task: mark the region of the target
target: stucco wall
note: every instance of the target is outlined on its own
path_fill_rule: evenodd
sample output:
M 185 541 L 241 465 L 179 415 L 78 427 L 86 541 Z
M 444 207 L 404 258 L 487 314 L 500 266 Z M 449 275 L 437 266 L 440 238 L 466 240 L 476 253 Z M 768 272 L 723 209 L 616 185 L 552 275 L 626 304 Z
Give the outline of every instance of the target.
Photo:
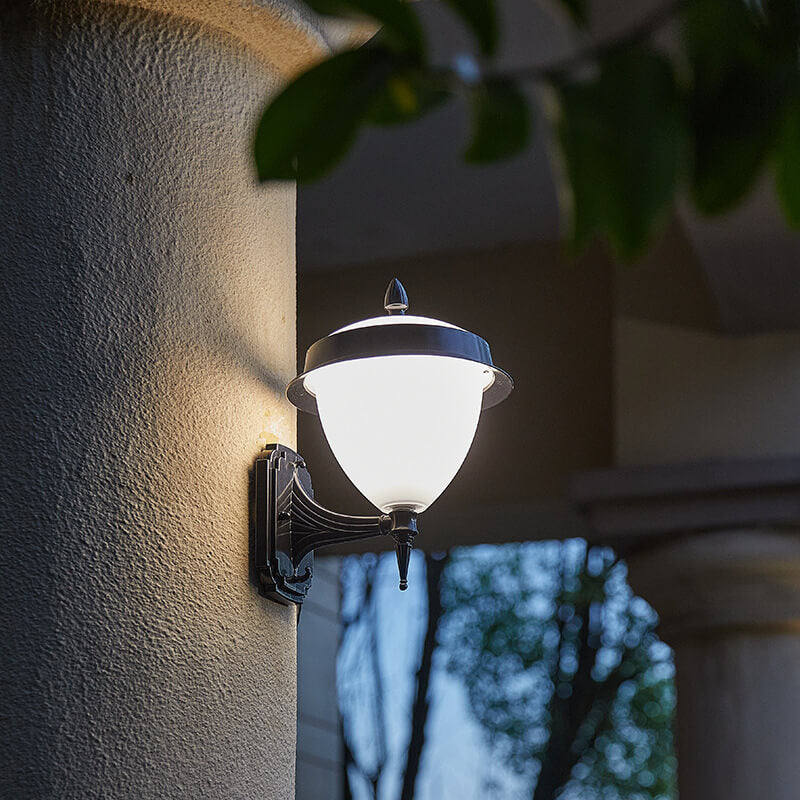
M 0 362 L 2 451 L 0 595 L 3 611 L 0 795 L 5 798 L 289 798 L 293 796 L 295 729 L 295 611 L 263 600 L 248 580 L 248 472 L 264 432 L 294 443 L 294 417 L 281 392 L 295 365 L 294 189 L 254 184 L 249 148 L 252 125 L 277 74 L 235 40 L 201 25 L 139 10 L 87 7 L 52 24 L 4 17 L 0 26 Z

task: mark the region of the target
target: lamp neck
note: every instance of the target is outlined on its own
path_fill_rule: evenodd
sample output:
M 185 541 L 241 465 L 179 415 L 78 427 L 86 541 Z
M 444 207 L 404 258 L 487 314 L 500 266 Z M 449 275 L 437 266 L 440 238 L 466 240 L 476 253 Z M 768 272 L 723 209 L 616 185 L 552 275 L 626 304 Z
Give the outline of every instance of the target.
M 400 508 L 391 511 L 388 515 L 392 525 L 390 532 L 394 535 L 395 532 L 406 531 L 416 535 L 418 531 L 417 528 L 417 512 L 410 509 Z

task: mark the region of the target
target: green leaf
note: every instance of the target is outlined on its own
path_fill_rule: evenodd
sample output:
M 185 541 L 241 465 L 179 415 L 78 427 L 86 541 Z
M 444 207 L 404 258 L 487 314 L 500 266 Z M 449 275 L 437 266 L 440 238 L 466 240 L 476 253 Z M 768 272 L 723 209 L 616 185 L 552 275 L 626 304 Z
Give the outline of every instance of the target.
M 474 88 L 472 94 L 473 116 L 473 135 L 464 157 L 468 163 L 487 163 L 512 157 L 523 151 L 529 140 L 530 132 L 530 117 L 528 105 L 525 97 L 517 85 L 507 79 L 492 79 Z
M 586 25 L 588 10 L 586 0 L 556 0 L 557 4 L 561 6 L 575 23 L 582 26 Z
M 721 214 L 737 206 L 751 189 L 762 172 L 775 136 L 781 101 L 769 84 L 768 78 L 759 71 L 748 67 L 740 67 L 737 71 L 729 73 L 724 81 L 718 86 L 706 91 L 696 91 L 691 102 L 694 143 L 694 164 L 692 180 L 692 195 L 697 208 L 705 214 Z
M 303 182 L 317 179 L 330 170 L 345 154 L 371 106 L 396 68 L 396 57 L 384 50 L 367 48 L 342 53 L 322 62 L 301 75 L 286 87 L 265 109 L 257 129 L 255 143 L 255 157 L 260 180 L 296 179 Z
M 771 0 L 766 4 L 749 4 L 742 0 L 693 0 L 684 17 L 683 32 L 685 47 L 693 77 L 690 105 L 694 150 L 692 196 L 698 209 L 707 214 L 723 213 L 738 205 L 760 176 L 774 141 L 781 109 L 797 68 L 797 41 L 793 32 L 796 0 Z
M 685 50 L 694 75 L 695 86 L 703 90 L 723 83 L 729 71 L 736 65 L 748 64 L 756 66 L 764 62 L 765 32 L 763 17 L 757 14 L 742 0 L 693 0 L 687 7 L 683 17 L 682 33 Z
M 620 259 L 631 262 L 640 256 L 668 212 L 685 168 L 687 136 L 683 106 L 670 63 L 657 53 L 641 50 L 632 50 L 607 60 L 596 80 L 565 85 L 560 91 L 560 116 L 558 134 L 569 187 L 562 195 L 571 199 L 569 238 L 574 249 L 580 250 L 597 234 L 606 234 Z
M 778 134 L 775 155 L 775 163 L 776 183 L 779 197 L 788 222 L 795 228 L 800 228 L 800 99 L 796 99 L 786 107 Z
M 470 29 L 476 38 L 484 55 L 491 56 L 496 53 L 499 36 L 499 25 L 494 0 L 445 0 L 448 4 L 462 19 Z
M 368 17 L 382 24 L 381 36 L 388 44 L 402 52 L 413 54 L 418 59 L 422 59 L 425 49 L 423 31 L 416 13 L 409 4 L 403 0 L 304 0 L 309 7 L 319 14 L 348 17 Z
M 392 75 L 377 96 L 367 115 L 367 122 L 377 125 L 393 125 L 405 123 L 421 117 L 437 107 L 451 96 L 449 92 L 433 87 L 426 82 L 425 75 L 416 70 L 409 70 L 404 72 L 398 72 Z
M 791 59 L 796 59 L 798 44 L 798 37 L 800 37 L 800 2 L 796 0 L 768 0 L 765 5 L 765 10 L 767 18 L 768 35 L 772 49 L 777 49 L 778 53 Z

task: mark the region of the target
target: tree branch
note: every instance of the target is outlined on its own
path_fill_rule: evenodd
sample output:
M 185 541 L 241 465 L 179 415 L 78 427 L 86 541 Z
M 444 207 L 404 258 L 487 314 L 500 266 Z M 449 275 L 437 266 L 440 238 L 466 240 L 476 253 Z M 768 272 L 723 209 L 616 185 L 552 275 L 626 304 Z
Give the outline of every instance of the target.
M 647 40 L 687 7 L 693 0 L 670 0 L 627 31 L 613 38 L 587 47 L 559 61 L 545 65 L 534 65 L 507 72 L 492 73 L 486 77 L 522 81 L 539 81 L 558 82 L 564 79 L 565 75 L 586 64 L 596 62 L 618 51 Z
M 425 740 L 425 730 L 430 704 L 428 693 L 432 668 L 433 653 L 436 647 L 437 633 L 443 609 L 441 598 L 441 578 L 447 563 L 447 557 L 437 559 L 426 553 L 427 623 L 420 663 L 416 676 L 416 691 L 412 716 L 411 733 L 401 792 L 401 800 L 413 800 L 416 782 Z

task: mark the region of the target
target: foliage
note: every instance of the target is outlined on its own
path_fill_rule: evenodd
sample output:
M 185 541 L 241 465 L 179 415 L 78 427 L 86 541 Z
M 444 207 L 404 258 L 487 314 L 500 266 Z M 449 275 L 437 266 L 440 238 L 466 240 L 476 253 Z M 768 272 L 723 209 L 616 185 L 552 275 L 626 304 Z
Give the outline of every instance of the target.
M 496 69 L 492 60 L 498 51 L 499 27 L 495 0 L 446 0 L 449 7 L 473 33 L 478 55 L 462 54 L 447 68 L 430 62 L 417 9 L 403 0 L 306 0 L 317 13 L 366 18 L 382 25 L 381 33 L 360 50 L 330 57 L 293 81 L 267 106 L 258 128 L 254 149 L 260 179 L 315 180 L 330 171 L 348 150 L 362 126 L 406 123 L 420 118 L 454 95 L 466 98 L 472 108 L 473 132 L 464 156 L 468 162 L 485 163 L 516 156 L 528 145 L 534 128 L 532 116 L 543 117 L 526 100 L 525 86 L 531 84 L 552 100 L 550 119 L 560 151 L 562 191 L 572 247 L 579 250 L 597 235 L 608 238 L 622 260 L 638 259 L 672 208 L 678 194 L 687 189 L 698 210 L 707 214 L 724 213 L 739 204 L 768 165 L 774 169 L 777 189 L 789 223 L 800 228 L 800 68 L 797 55 L 800 42 L 800 0 L 673 0 L 617 39 L 589 46 L 562 63 L 510 71 Z M 556 0 L 577 34 L 587 26 L 587 3 L 583 0 Z M 652 42 L 655 32 L 677 19 L 680 32 L 678 45 L 667 53 Z
M 533 548 L 518 545 L 458 551 L 448 566 L 442 591 L 445 610 L 442 643 L 449 656 L 449 669 L 463 681 L 472 709 L 498 754 L 513 770 L 530 777 L 535 786 L 533 799 L 598 797 L 633 800 L 674 796 L 671 719 L 674 705 L 669 649 L 654 636 L 655 615 L 643 600 L 634 597 L 625 581 L 625 567 L 606 550 L 587 550 L 583 542 L 573 541 L 561 545 L 554 543 Z
M 611 233 L 619 256 L 629 260 L 637 257 L 644 242 L 649 240 L 675 195 L 687 157 L 688 133 L 675 76 L 669 61 L 661 55 L 642 49 L 632 49 L 610 55 L 594 79 L 561 87 L 558 131 L 572 193 L 572 244 L 581 249 L 595 234 L 605 230 Z
M 514 780 L 525 796 L 540 800 L 596 800 L 663 800 L 674 796 L 674 759 L 672 755 L 672 715 L 675 701 L 669 649 L 654 635 L 655 613 L 627 586 L 625 567 L 606 550 L 588 549 L 582 541 L 460 548 L 445 559 L 415 554 L 414 574 L 418 581 L 398 608 L 396 595 L 382 591 L 382 580 L 394 576 L 393 554 L 347 559 L 343 575 L 343 617 L 345 629 L 340 648 L 338 678 L 350 796 L 410 800 L 424 792 L 417 778 L 428 746 L 437 753 L 436 729 L 427 724 L 433 714 L 449 731 L 448 706 L 437 706 L 437 692 L 445 669 L 462 685 L 493 758 L 521 777 Z M 506 784 L 484 784 L 484 796 L 511 797 Z

